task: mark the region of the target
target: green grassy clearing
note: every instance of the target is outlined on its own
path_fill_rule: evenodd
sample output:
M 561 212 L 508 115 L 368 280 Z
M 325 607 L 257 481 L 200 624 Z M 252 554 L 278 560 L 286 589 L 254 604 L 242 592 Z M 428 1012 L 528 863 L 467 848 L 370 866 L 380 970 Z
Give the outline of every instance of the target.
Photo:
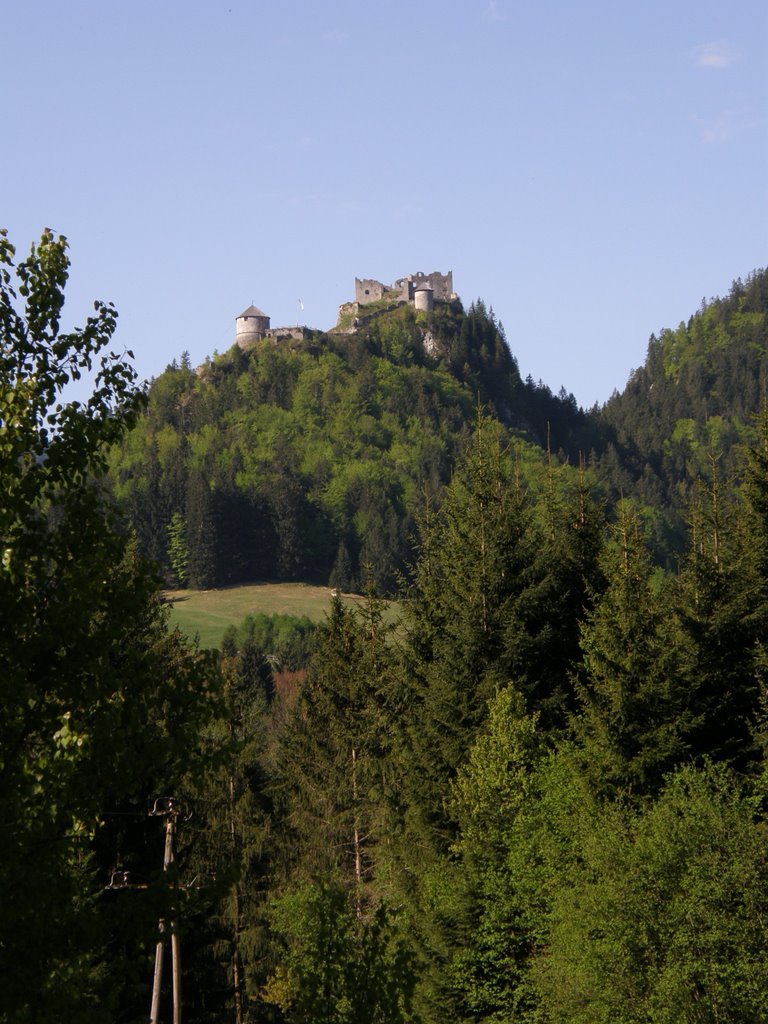
M 232 624 L 237 625 L 249 614 L 285 614 L 307 617 L 313 621 L 323 621 L 330 608 L 331 592 L 330 588 L 294 583 L 257 583 L 205 591 L 185 590 L 167 591 L 163 594 L 171 604 L 171 624 L 191 637 L 199 636 L 201 648 L 217 648 L 228 626 Z M 398 613 L 397 605 L 393 602 L 388 608 L 387 619 L 394 620 Z M 357 604 L 363 600 L 360 596 L 344 594 L 343 600 Z

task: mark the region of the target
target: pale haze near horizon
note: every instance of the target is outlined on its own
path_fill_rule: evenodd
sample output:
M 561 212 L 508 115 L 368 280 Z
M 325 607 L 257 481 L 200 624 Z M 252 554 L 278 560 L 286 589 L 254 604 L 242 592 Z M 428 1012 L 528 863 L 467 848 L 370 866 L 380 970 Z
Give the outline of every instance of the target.
M 649 336 L 692 316 L 703 299 L 728 294 L 732 281 L 768 264 L 768 9 L 757 0 L 626 3 L 471 0 L 378 3 L 210 0 L 117 3 L 2 0 L 5 81 L 1 220 L 22 255 L 46 226 L 69 237 L 72 262 L 67 318 L 81 322 L 94 298 L 112 300 L 121 314 L 116 343 L 133 351 L 139 375 L 151 378 L 187 350 L 194 365 L 232 346 L 235 316 L 253 301 L 278 326 L 300 322 L 323 330 L 334 326 L 338 305 L 353 298 L 355 275 L 390 282 L 411 272 L 450 271 L 465 306 L 481 297 L 500 319 L 521 374 L 573 393 L 582 406 L 604 402 L 644 360 Z

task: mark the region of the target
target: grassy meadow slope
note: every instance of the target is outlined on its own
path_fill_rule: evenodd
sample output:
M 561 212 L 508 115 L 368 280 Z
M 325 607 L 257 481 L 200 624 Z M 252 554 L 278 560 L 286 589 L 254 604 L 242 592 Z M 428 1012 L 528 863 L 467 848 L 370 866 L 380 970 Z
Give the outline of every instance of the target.
M 331 593 L 330 588 L 298 583 L 257 583 L 202 591 L 194 590 L 181 590 L 167 591 L 164 596 L 171 606 L 171 624 L 190 636 L 198 636 L 203 648 L 217 648 L 228 626 L 239 625 L 246 616 L 261 613 L 267 615 L 285 614 L 299 617 L 304 616 L 316 622 L 322 622 L 330 609 Z M 357 595 L 344 595 L 345 602 L 358 603 L 364 599 Z M 397 604 L 390 604 L 388 617 L 397 617 Z

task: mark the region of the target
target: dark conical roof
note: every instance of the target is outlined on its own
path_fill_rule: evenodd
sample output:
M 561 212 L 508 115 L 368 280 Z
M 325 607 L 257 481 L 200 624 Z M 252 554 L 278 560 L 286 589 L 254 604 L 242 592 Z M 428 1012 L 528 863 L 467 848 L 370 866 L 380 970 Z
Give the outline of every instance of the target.
M 251 305 L 243 311 L 236 319 L 246 318 L 247 317 L 266 317 L 267 315 L 253 305 Z

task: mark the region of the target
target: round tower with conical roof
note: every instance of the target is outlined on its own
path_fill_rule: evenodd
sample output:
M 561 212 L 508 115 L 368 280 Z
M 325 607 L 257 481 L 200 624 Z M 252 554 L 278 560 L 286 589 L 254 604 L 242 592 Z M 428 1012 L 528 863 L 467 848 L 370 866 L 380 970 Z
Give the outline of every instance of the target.
M 239 347 L 245 348 L 264 338 L 270 328 L 270 317 L 253 305 L 251 305 L 236 318 L 236 342 Z

